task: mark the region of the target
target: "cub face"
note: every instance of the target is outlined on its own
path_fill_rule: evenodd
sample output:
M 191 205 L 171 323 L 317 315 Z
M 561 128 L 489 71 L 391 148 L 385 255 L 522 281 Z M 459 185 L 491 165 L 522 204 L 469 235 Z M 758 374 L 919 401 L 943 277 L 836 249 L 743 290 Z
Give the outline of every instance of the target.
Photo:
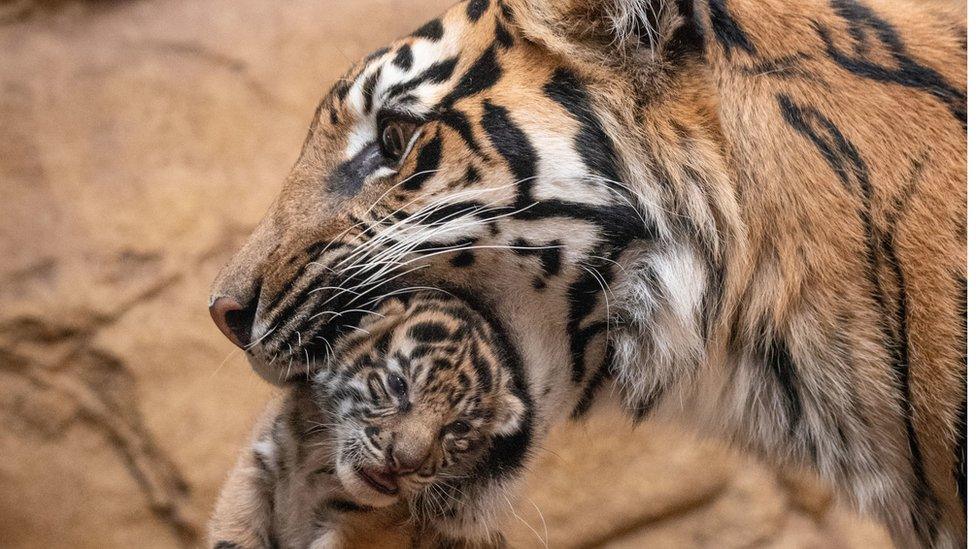
M 511 367 L 490 326 L 480 315 L 461 301 L 432 294 L 413 295 L 407 303 L 393 298 L 372 315 L 367 315 L 354 332 L 340 340 L 334 357 L 313 379 L 314 394 L 334 430 L 335 464 L 338 478 L 351 497 L 361 504 L 379 507 L 401 500 L 416 501 L 422 499 L 425 491 L 444 493 L 457 490 L 473 478 L 476 469 L 487 464 L 493 445 L 524 430 L 529 417 L 527 401 L 509 371 Z

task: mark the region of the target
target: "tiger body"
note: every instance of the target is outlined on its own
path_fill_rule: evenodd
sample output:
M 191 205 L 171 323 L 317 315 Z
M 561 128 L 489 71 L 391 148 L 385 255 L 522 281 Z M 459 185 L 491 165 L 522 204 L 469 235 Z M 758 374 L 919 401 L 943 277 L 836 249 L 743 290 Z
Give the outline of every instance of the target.
M 965 9 L 950 2 L 863 0 L 469 0 L 351 68 L 318 107 L 298 161 L 270 212 L 215 282 L 213 304 L 229 298 L 249 315 L 222 326 L 255 343 L 248 351 L 254 370 L 271 382 L 284 382 L 293 361 L 314 367 L 349 323 L 385 294 L 432 287 L 448 290 L 492 314 L 523 366 L 533 422 L 507 466 L 485 482 L 497 491 L 513 486 L 545 432 L 568 417 L 582 417 L 597 399 L 615 393 L 638 420 L 653 414 L 678 419 L 731 440 L 774 461 L 811 467 L 864 511 L 883 519 L 901 547 L 959 546 L 965 533 L 966 44 Z M 445 528 L 470 539 L 482 537 L 500 499 L 475 491 Z
M 323 367 L 310 380 L 291 383 L 273 400 L 222 490 L 210 528 L 211 547 L 223 549 L 381 547 L 451 545 L 450 532 L 439 532 L 428 525 L 440 518 L 453 494 L 479 489 L 485 463 L 499 463 L 492 454 L 511 444 L 531 422 L 517 365 L 488 321 L 460 300 L 432 292 L 391 299 L 360 321 L 356 330 L 340 339 Z M 489 541 L 494 547 L 503 544 L 501 535 L 495 532 Z
M 320 426 L 328 418 L 317 407 L 308 385 L 295 385 L 271 402 L 256 426 L 252 442 L 245 448 L 223 486 L 209 526 L 210 546 L 216 549 L 262 549 L 271 547 L 329 549 L 353 546 L 367 547 L 374 531 L 396 531 L 408 516 L 408 511 L 401 506 L 373 508 L 356 503 L 343 487 L 331 465 L 335 458 L 332 437 Z M 410 533 L 405 531 L 402 535 L 408 541 Z

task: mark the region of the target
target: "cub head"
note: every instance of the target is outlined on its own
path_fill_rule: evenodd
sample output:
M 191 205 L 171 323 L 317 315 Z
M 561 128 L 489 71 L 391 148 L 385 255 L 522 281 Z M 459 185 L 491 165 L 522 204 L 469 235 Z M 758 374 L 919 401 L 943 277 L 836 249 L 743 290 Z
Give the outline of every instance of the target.
M 433 293 L 422 293 L 405 300 L 391 298 L 372 314 L 365 316 L 355 331 L 340 339 L 327 365 L 315 375 L 312 386 L 317 401 L 333 427 L 337 477 L 352 498 L 365 505 L 384 506 L 401 499 L 414 502 L 455 490 L 483 474 L 486 468 L 503 465 L 492 451 L 510 447 L 512 440 L 527 436 L 531 415 L 523 383 L 517 379 L 508 352 L 489 323 L 462 301 Z

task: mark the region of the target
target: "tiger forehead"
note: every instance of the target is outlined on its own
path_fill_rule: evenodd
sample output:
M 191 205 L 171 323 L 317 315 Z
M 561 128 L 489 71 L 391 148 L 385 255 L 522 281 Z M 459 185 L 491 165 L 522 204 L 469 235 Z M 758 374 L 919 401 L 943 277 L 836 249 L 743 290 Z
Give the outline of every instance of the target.
M 419 358 L 449 360 L 459 363 L 465 359 L 460 353 L 465 344 L 486 336 L 490 327 L 463 303 L 453 300 L 443 300 L 428 297 L 414 300 L 404 307 L 398 304 L 396 310 L 391 306 L 380 309 L 381 320 L 349 336 L 346 345 L 340 345 L 339 358 L 347 363 L 382 358 L 406 360 Z
M 335 126 L 350 122 L 348 115 L 352 114 L 353 119 L 374 114 L 383 108 L 394 106 L 409 113 L 418 114 L 440 102 L 453 102 L 502 77 L 501 65 L 507 60 L 503 58 L 517 56 L 516 37 L 509 25 L 510 14 L 505 3 L 486 0 L 470 0 L 456 5 L 439 18 L 430 21 L 408 36 L 369 54 L 338 80 L 324 99 L 315 118 L 318 125 Z

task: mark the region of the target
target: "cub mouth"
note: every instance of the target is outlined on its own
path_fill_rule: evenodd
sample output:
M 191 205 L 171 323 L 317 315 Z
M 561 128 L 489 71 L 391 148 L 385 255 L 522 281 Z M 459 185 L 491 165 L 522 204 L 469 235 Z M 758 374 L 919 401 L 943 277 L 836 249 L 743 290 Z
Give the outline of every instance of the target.
M 399 492 L 399 488 L 396 476 L 392 473 L 378 470 L 362 469 L 356 469 L 356 474 L 368 485 L 375 490 L 383 494 L 390 496 L 396 496 Z

